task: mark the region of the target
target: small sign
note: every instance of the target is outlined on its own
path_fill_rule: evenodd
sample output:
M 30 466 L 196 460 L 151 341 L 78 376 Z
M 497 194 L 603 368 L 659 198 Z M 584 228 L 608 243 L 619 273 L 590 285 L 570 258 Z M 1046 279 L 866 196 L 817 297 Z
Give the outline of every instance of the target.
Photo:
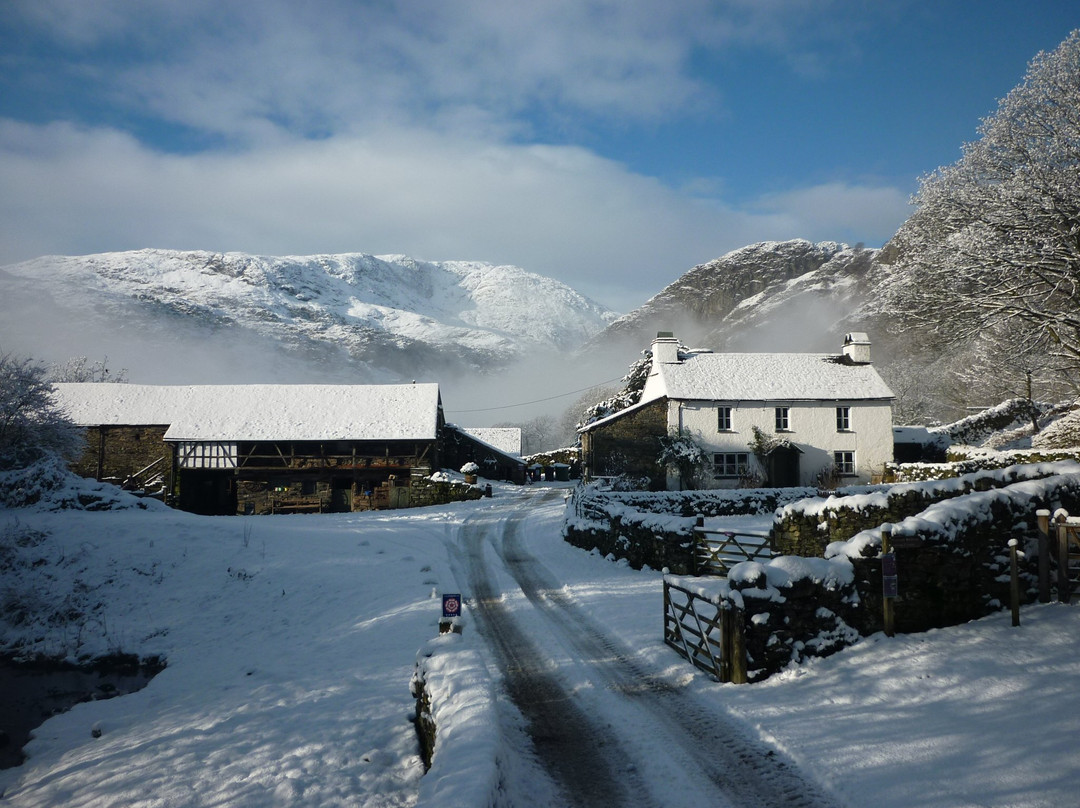
M 890 552 L 882 555 L 883 595 L 886 598 L 895 598 L 898 594 L 898 582 L 896 558 L 894 553 Z
M 896 577 L 897 573 L 896 557 L 894 553 L 891 552 L 883 554 L 881 557 L 882 563 L 882 572 L 883 576 L 887 576 Z
M 926 544 L 923 539 L 916 535 L 895 535 L 891 537 L 891 546 L 898 549 L 917 549 L 922 547 Z
M 883 576 L 883 597 L 888 598 L 894 598 L 898 596 L 898 577 L 894 575 L 892 576 Z
M 442 604 L 443 618 L 456 618 L 461 616 L 461 598 L 460 594 L 444 594 L 442 597 Z

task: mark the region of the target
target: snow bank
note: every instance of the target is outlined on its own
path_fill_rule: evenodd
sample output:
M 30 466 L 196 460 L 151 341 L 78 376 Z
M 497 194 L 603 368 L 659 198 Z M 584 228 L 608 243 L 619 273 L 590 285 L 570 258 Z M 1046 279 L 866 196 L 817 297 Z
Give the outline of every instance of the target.
M 459 633 L 446 633 L 429 642 L 419 653 L 413 683 L 413 694 L 427 696 L 436 738 L 431 767 L 420 783 L 418 806 L 437 808 L 444 806 L 474 806 L 481 808 L 495 804 L 499 781 L 498 761 L 501 743 L 496 712 L 496 687 L 479 653 Z

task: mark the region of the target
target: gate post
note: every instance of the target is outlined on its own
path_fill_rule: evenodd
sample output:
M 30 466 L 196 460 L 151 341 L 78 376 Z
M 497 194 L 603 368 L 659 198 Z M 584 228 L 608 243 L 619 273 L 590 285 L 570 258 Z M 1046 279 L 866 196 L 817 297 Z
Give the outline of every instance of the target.
M 745 617 L 742 609 L 732 608 L 729 626 L 731 639 L 730 646 L 730 662 L 729 667 L 731 674 L 730 681 L 735 684 L 747 684 L 747 661 L 745 643 Z
M 1071 597 L 1069 575 L 1067 511 L 1059 510 L 1055 516 L 1057 537 L 1058 587 L 1058 602 L 1069 604 Z
M 1040 509 L 1036 511 L 1038 531 L 1038 574 L 1039 578 L 1038 591 L 1039 603 L 1049 603 L 1051 599 L 1050 586 L 1050 539 L 1049 535 L 1050 511 L 1046 509 Z

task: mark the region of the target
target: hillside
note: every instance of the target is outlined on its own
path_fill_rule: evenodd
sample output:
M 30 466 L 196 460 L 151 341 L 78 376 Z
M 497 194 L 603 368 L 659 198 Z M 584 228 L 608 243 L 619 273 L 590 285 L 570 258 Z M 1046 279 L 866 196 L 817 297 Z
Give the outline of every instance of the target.
M 624 315 L 590 340 L 589 347 L 596 349 L 647 345 L 658 330 L 673 331 L 684 343 L 722 350 L 832 350 L 839 344 L 837 335 L 850 330 L 876 251 L 832 242 L 813 243 L 803 239 L 781 242 L 765 242 L 740 248 L 709 262 L 694 267 L 634 311 Z
M 513 267 L 461 261 L 425 262 L 398 255 L 376 257 L 364 254 L 271 257 L 197 251 L 141 250 L 76 257 L 50 256 L 0 268 L 6 294 L 0 310 L 5 325 L 0 336 L 6 346 L 19 342 L 19 333 L 41 330 L 42 321 L 56 325 L 43 339 L 56 345 L 55 358 L 91 353 L 110 353 L 140 381 L 154 375 L 155 365 L 176 365 L 184 345 L 195 346 L 203 382 L 215 375 L 252 380 L 335 378 L 369 382 L 431 376 L 437 373 L 498 371 L 528 352 L 577 346 L 608 324 L 616 315 L 557 281 Z

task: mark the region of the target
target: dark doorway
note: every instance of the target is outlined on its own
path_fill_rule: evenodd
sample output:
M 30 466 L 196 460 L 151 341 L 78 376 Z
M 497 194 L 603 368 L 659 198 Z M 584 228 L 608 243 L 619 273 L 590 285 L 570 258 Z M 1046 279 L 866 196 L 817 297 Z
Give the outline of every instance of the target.
M 349 478 L 333 478 L 331 486 L 331 496 L 330 511 L 336 513 L 351 512 L 353 508 L 353 503 L 352 480 Z
M 210 470 L 181 470 L 179 478 L 180 491 L 179 496 L 179 506 L 182 510 L 204 515 L 232 515 L 237 513 L 237 499 L 232 471 Z
M 785 445 L 774 448 L 767 456 L 768 485 L 772 487 L 794 487 L 800 485 L 800 460 L 801 450 L 793 445 Z

